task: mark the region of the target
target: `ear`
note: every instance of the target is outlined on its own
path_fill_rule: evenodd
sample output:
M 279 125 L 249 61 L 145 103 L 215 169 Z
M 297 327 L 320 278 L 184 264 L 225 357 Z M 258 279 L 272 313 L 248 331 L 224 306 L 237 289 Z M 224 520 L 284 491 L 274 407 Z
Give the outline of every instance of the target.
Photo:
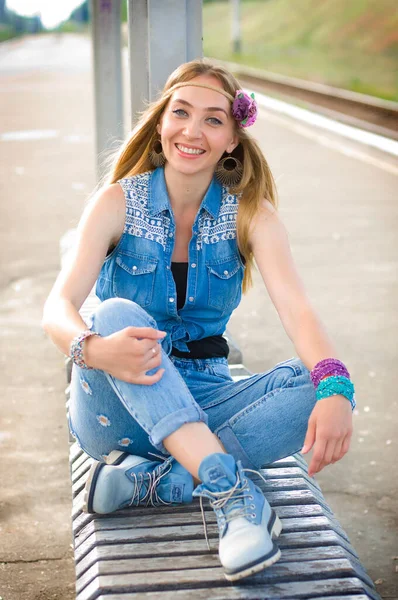
M 228 153 L 232 153 L 234 149 L 238 146 L 239 142 L 238 136 L 236 135 L 235 134 L 229 145 L 227 146 L 226 151 Z
M 164 115 L 162 113 L 161 115 L 158 122 L 156 126 L 156 130 L 159 135 L 161 134 L 163 118 Z

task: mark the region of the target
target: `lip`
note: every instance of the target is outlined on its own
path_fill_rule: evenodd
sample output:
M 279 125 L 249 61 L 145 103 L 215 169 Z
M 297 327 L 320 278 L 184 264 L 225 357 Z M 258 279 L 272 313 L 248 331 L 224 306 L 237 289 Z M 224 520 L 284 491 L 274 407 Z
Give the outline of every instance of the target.
M 191 154 L 185 153 L 178 148 L 177 144 L 176 142 L 175 147 L 177 151 L 180 156 L 189 159 L 197 159 L 205 155 L 207 151 L 205 151 L 201 154 Z M 185 144 L 179 144 L 191 149 L 196 149 L 203 150 L 203 148 L 199 148 L 194 146 L 192 146 Z

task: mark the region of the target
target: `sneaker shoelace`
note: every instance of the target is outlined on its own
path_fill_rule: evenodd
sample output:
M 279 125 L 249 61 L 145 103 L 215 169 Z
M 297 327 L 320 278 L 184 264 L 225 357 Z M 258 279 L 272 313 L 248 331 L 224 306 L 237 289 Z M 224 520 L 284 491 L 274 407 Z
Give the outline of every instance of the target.
M 207 492 L 215 499 L 210 499 L 210 506 L 215 510 L 223 510 L 227 504 L 231 503 L 228 507 L 228 511 L 223 511 L 225 516 L 225 522 L 228 523 L 237 518 L 242 517 L 248 517 L 252 514 L 249 506 L 233 506 L 237 504 L 239 505 L 244 498 L 254 499 L 246 490 L 250 493 L 249 485 L 247 479 L 241 481 L 239 473 L 237 473 L 237 481 L 230 489 L 222 492 Z M 203 497 L 200 495 L 200 505 L 205 536 L 207 546 L 209 551 L 211 551 L 207 533 L 207 525 L 205 517 L 205 513 L 203 507 Z M 257 471 L 247 468 L 242 470 L 245 472 L 250 472 L 256 474 L 265 482 L 266 482 L 265 478 Z
M 145 506 L 158 506 L 159 504 L 168 505 L 173 504 L 160 498 L 157 492 L 157 487 L 162 478 L 168 474 L 172 468 L 172 458 L 167 459 L 152 471 L 146 472 L 141 472 L 137 474 L 133 473 L 131 475 L 134 481 L 134 494 L 128 506 L 137 506 L 145 503 Z M 142 499 L 140 498 L 141 492 L 145 488 L 145 493 Z M 159 456 L 152 453 L 154 456 Z

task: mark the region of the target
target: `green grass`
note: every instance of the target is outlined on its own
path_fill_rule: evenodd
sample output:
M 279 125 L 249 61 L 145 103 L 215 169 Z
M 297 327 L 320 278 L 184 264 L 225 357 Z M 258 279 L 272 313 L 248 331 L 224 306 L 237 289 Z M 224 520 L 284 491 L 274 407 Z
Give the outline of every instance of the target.
M 392 100 L 398 101 L 398 4 L 396 0 L 247 0 L 241 2 L 242 54 L 233 54 L 230 36 L 231 8 L 229 2 L 216 1 L 204 4 L 203 20 L 204 34 L 204 54 L 210 57 L 237 62 L 275 72 L 331 85 Z
M 17 33 L 13 27 L 8 25 L 0 24 L 0 42 L 4 41 L 17 37 Z

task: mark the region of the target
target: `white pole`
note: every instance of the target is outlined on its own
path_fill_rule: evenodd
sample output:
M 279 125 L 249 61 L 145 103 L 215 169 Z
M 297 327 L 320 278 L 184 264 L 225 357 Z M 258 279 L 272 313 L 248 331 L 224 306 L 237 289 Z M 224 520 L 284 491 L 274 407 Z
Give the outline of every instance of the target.
M 122 80 L 121 57 L 121 0 L 91 0 L 92 28 L 94 72 L 95 101 L 96 139 L 97 165 L 97 177 L 102 177 L 104 153 L 111 148 L 114 141 L 123 139 L 124 132 L 123 121 Z
M 145 107 L 145 100 L 153 101 L 164 85 L 171 72 L 182 63 L 203 56 L 202 45 L 202 0 L 128 0 L 128 28 L 132 126 L 137 119 L 137 113 Z

